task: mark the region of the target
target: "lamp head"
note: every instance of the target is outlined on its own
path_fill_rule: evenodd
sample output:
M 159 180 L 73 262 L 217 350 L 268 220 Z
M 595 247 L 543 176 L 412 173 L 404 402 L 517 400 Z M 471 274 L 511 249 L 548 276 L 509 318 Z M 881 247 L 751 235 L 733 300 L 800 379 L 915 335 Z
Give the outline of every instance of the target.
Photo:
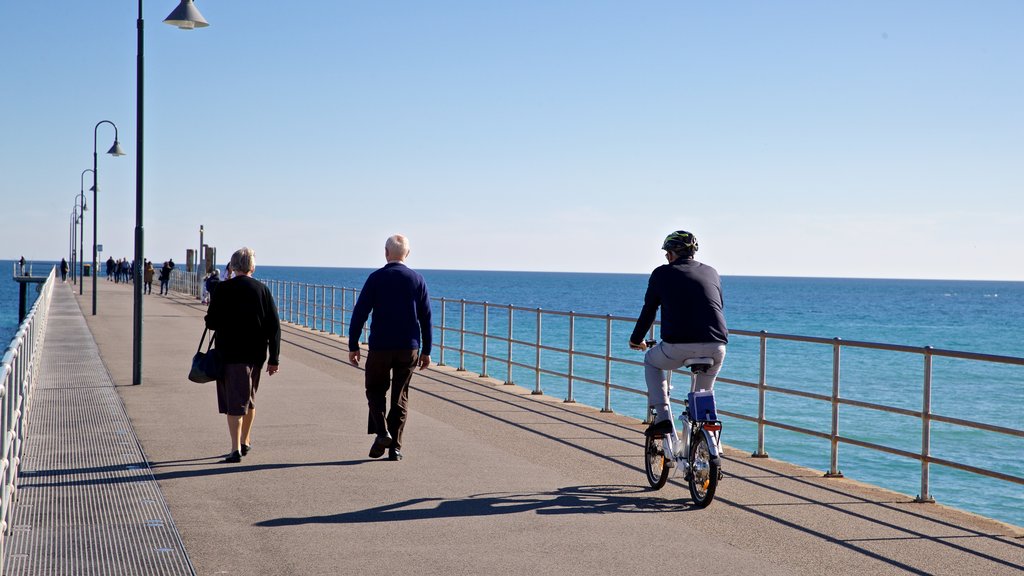
M 176 26 L 180 29 L 190 30 L 196 28 L 201 28 L 209 26 L 208 22 L 206 21 L 195 6 L 192 0 L 180 0 L 180 3 L 164 21 L 167 24 Z
M 107 152 L 109 154 L 116 157 L 119 156 L 124 156 L 125 154 L 121 148 L 118 141 L 116 139 L 114 143 L 111 147 Z

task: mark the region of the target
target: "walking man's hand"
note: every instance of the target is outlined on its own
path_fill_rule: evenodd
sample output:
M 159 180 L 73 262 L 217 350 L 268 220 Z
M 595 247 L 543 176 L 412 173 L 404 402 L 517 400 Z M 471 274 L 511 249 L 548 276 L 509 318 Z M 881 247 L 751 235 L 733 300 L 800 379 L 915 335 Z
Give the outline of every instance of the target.
M 429 366 L 431 362 L 430 355 L 421 355 L 418 362 L 419 366 L 419 370 L 423 370 Z
M 349 361 L 353 366 L 358 367 L 361 359 L 361 354 L 359 350 L 349 351 Z

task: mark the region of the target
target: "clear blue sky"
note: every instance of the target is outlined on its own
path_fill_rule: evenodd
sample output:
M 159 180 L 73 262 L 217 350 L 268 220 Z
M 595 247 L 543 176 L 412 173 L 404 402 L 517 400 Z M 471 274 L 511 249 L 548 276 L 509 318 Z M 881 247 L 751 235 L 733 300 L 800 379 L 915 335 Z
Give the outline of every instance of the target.
M 185 32 L 161 23 L 177 0 L 146 0 L 145 223 L 147 258 L 184 260 L 185 248 L 197 246 L 200 223 L 222 260 L 242 244 L 252 246 L 263 264 L 362 267 L 380 266 L 385 237 L 405 232 L 412 241 L 411 265 L 419 268 L 646 272 L 662 262 L 660 240 L 680 227 L 698 234 L 701 258 L 727 275 L 763 275 L 1024 280 L 1024 3 L 1017 1 L 724 2 L 555 0 L 394 2 L 201 0 L 196 4 L 211 26 Z M 104 124 L 98 134 L 100 184 L 99 239 L 107 256 L 132 257 L 135 198 L 136 2 L 107 0 L 100 2 L 7 2 L 0 28 L 4 56 L 0 70 L 0 258 L 57 259 L 67 254 L 70 215 L 83 169 L 92 167 L 93 126 L 102 119 L 115 121 L 126 157 L 105 156 L 114 132 Z

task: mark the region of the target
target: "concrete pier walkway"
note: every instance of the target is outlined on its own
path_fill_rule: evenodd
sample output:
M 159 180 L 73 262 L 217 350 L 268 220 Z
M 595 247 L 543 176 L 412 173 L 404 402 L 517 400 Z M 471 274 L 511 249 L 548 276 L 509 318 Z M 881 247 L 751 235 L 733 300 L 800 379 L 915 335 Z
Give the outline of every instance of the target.
M 818 472 L 729 450 L 715 503 L 705 510 L 692 509 L 680 478 L 657 492 L 648 490 L 642 463 L 642 425 L 633 419 L 531 393 L 524 389 L 442 366 L 416 373 L 412 383 L 411 410 L 401 462 L 369 460 L 362 370 L 346 364 L 346 345 L 341 338 L 285 325 L 280 373 L 261 381 L 251 453 L 239 464 L 219 464 L 229 448 L 225 417 L 217 413 L 214 385 L 190 383 L 185 377 L 202 329 L 205 307 L 185 296 L 145 296 L 143 385 L 131 386 L 132 294 L 129 286 L 99 283 L 98 316 L 90 316 L 91 285 L 80 298 L 67 284 L 56 287 L 56 307 L 47 329 L 45 380 L 33 399 L 29 438 L 46 437 L 48 445 L 31 444 L 23 465 L 14 522 L 7 544 L 9 574 L 84 574 L 62 568 L 59 560 L 75 550 L 117 541 L 127 560 L 106 573 L 159 573 L 125 568 L 140 555 L 180 558 L 173 568 L 198 574 L 297 574 L 580 575 L 678 572 L 768 575 L 875 574 L 1020 574 L 1024 569 L 1024 530 L 939 505 L 913 503 L 909 497 L 845 479 L 826 479 Z M 119 397 L 99 419 L 128 415 L 131 432 L 86 436 L 102 424 L 73 415 L 74 396 L 64 396 L 74 385 L 114 390 Z M 71 438 L 122 455 L 135 437 L 140 453 L 103 464 L 77 460 L 86 449 Z M 133 505 L 117 494 L 125 487 L 156 487 L 156 494 L 132 496 L 142 505 L 168 514 L 107 514 Z M 43 501 L 45 506 L 83 509 L 92 517 L 57 514 L 25 520 Z M 123 543 L 151 528 L 174 531 L 133 548 Z M 50 346 L 83 321 L 92 337 Z M 67 496 L 69 488 L 104 488 Z M 122 523 L 122 531 L 103 529 L 104 523 Z M 115 473 L 94 481 L 94 473 Z

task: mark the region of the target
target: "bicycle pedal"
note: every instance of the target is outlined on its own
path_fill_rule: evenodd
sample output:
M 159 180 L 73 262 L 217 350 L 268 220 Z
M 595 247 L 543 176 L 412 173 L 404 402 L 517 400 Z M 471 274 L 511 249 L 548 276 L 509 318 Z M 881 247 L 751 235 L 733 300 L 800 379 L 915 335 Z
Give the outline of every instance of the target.
M 673 460 L 669 459 L 665 459 L 664 462 L 664 468 L 669 469 L 667 468 L 672 468 L 676 467 L 676 462 Z

